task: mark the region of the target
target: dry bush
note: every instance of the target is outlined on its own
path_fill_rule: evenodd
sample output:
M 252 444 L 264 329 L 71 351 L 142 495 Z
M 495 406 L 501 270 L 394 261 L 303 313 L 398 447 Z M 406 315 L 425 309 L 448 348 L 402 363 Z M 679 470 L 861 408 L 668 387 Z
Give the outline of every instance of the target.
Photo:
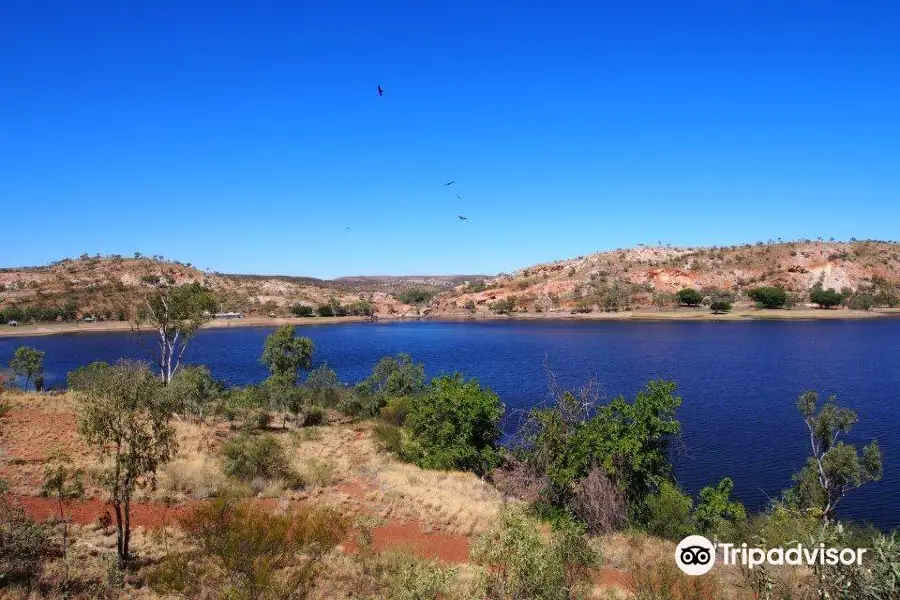
M 202 504 L 178 520 L 187 537 L 196 544 L 197 549 L 168 555 L 148 576 L 148 583 L 156 593 L 178 595 L 189 598 L 297 599 L 306 597 L 314 586 L 322 560 L 346 536 L 348 525 L 346 519 L 332 509 L 317 507 L 301 507 L 288 514 L 275 514 L 251 502 L 238 502 L 228 497 Z
M 546 475 L 539 472 L 525 462 L 508 455 L 501 466 L 491 472 L 491 479 L 497 489 L 505 495 L 531 503 L 538 501 L 542 492 L 547 486 L 548 481 Z
M 599 468 L 595 467 L 580 481 L 576 485 L 574 490 L 573 507 L 576 513 L 585 523 L 590 533 L 596 535 L 606 534 L 621 529 L 628 521 L 628 508 L 625 496 L 615 483 Z
M 303 480 L 313 487 L 328 487 L 334 484 L 336 480 L 336 469 L 330 461 L 311 458 L 304 462 L 300 469 L 300 474 Z

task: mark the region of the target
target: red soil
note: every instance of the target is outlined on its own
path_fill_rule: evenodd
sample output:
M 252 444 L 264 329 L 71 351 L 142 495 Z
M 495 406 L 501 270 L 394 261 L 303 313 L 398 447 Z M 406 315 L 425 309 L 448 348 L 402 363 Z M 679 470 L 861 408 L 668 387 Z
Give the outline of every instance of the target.
M 194 502 L 168 507 L 161 503 L 136 503 L 131 506 L 131 522 L 133 527 L 143 527 L 151 529 L 173 524 L 178 516 L 198 502 Z M 104 519 L 104 515 L 108 513 L 111 520 L 114 516 L 113 507 L 98 499 L 90 499 L 72 504 L 69 508 L 74 523 L 82 525 L 95 524 Z M 16 497 L 30 517 L 39 521 L 48 520 L 58 515 L 58 504 L 54 499 L 26 496 Z
M 378 552 L 390 549 L 403 549 L 421 557 L 440 560 L 452 564 L 465 563 L 468 558 L 470 541 L 467 537 L 438 532 L 427 533 L 421 523 L 410 521 L 391 521 L 373 529 L 373 547 Z M 152 529 L 174 524 L 178 516 L 199 502 L 194 502 L 168 507 L 161 503 L 132 503 L 131 520 L 132 526 Z M 113 518 L 113 508 L 99 499 L 90 499 L 72 504 L 69 509 L 74 523 L 84 525 L 100 523 L 106 513 Z M 39 522 L 50 519 L 58 514 L 58 504 L 52 499 L 19 495 L 18 500 L 29 515 Z M 345 548 L 351 552 L 358 550 L 358 545 L 352 540 L 345 543 Z M 275 502 L 262 502 L 267 505 Z

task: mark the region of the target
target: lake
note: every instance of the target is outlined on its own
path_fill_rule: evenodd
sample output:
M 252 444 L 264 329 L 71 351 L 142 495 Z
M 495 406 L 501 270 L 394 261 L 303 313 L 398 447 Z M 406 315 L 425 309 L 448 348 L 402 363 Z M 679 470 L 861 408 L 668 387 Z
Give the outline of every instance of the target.
M 840 403 L 857 411 L 861 420 L 846 441 L 857 442 L 878 438 L 885 457 L 885 479 L 850 495 L 838 508 L 842 517 L 868 521 L 882 528 L 900 527 L 900 513 L 895 506 L 900 496 L 900 414 L 897 407 L 900 396 L 900 319 L 868 321 L 746 322 L 432 322 L 362 323 L 300 327 L 297 331 L 315 341 L 315 365 L 327 362 L 345 382 L 355 382 L 366 376 L 380 357 L 404 351 L 425 364 L 428 376 L 459 371 L 496 390 L 509 409 L 522 409 L 548 398 L 547 364 L 562 385 L 578 387 L 592 376 L 601 384 L 605 397 L 623 394 L 630 398 L 650 379 L 676 380 L 684 403 L 678 413 L 683 429 L 683 448 L 674 458 L 678 480 L 690 494 L 727 476 L 734 478 L 737 497 L 753 510 L 761 507 L 791 483 L 791 474 L 803 465 L 808 448 L 808 433 L 794 402 L 806 388 L 837 396 Z M 150 357 L 150 345 L 127 333 L 97 333 L 24 338 L 0 338 L 0 364 L 6 365 L 18 345 L 30 345 L 46 352 L 46 381 L 49 386 L 64 386 L 66 372 L 92 361 Z M 202 330 L 188 348 L 186 362 L 207 364 L 215 376 L 233 385 L 262 381 L 267 372 L 258 360 L 270 328 L 230 328 Z

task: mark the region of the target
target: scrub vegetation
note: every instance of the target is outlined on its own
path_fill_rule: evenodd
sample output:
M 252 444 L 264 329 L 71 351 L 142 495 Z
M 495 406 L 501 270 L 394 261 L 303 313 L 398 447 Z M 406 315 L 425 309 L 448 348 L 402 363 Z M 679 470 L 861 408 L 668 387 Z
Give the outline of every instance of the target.
M 761 511 L 753 514 L 732 496 L 739 473 L 710 483 L 693 498 L 674 479 L 671 459 L 679 444 L 678 410 L 684 402 L 674 381 L 650 381 L 631 397 L 603 398 L 595 381 L 578 390 L 562 389 L 550 372 L 551 397 L 522 414 L 508 414 L 498 394 L 462 373 L 426 379 L 424 366 L 405 354 L 383 358 L 363 381 L 346 386 L 326 364 L 313 369 L 316 347 L 288 325 L 269 335 L 261 359 L 271 373 L 261 384 L 229 389 L 200 365 L 180 369 L 171 377 L 145 363 L 94 363 L 69 374 L 69 391 L 54 395 L 14 389 L 3 390 L 3 493 L 0 497 L 0 585 L 5 596 L 16 598 L 334 598 L 474 600 L 609 598 L 896 599 L 900 590 L 900 542 L 893 536 L 840 520 L 841 500 L 882 477 L 883 459 L 876 440 L 857 448 L 847 437 L 859 417 L 832 397 L 824 402 L 811 390 L 797 398 L 798 418 L 809 428 L 809 460 L 794 476 L 793 485 Z M 698 579 L 680 574 L 671 558 L 675 543 L 688 534 L 773 547 L 794 543 L 870 548 L 866 562 L 854 568 L 769 567 L 752 570 L 721 567 Z

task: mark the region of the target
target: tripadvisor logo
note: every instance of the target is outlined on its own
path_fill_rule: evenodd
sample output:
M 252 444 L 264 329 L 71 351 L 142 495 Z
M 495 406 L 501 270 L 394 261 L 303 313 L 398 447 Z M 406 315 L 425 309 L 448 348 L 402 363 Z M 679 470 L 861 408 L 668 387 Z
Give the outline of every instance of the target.
M 812 566 L 861 565 L 863 557 L 867 550 L 863 548 L 837 548 L 827 547 L 821 543 L 815 546 L 808 547 L 798 543 L 787 548 L 773 548 L 767 549 L 751 547 L 746 544 L 721 543 L 715 544 L 703 536 L 692 535 L 683 539 L 676 548 L 675 553 L 676 564 L 686 575 L 702 575 L 711 570 L 716 561 L 717 551 L 721 553 L 723 565 L 742 565 L 750 569 L 766 564 L 773 565 L 805 565 Z
M 675 553 L 676 564 L 685 574 L 694 576 L 706 574 L 715 565 L 716 553 L 714 544 L 704 537 L 699 535 L 692 535 L 683 539 L 676 548 Z

